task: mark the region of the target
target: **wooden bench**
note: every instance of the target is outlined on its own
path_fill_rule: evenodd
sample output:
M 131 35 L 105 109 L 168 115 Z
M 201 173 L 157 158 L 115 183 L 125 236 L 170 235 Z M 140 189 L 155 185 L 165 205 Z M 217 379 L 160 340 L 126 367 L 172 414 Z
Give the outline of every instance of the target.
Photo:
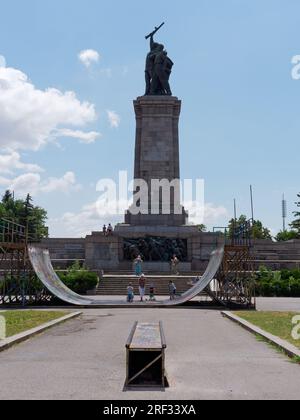
M 130 335 L 126 344 L 127 368 L 126 383 L 126 387 L 166 387 L 165 370 L 165 351 L 167 347 L 164 333 L 162 323 L 140 323 L 136 322 L 134 325 Z

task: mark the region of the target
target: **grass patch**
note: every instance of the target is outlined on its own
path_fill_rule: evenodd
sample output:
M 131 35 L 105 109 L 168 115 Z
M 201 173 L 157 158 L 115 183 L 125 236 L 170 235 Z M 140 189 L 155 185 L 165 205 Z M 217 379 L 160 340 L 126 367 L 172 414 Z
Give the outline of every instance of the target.
M 0 316 L 4 317 L 6 321 L 6 336 L 9 337 L 26 331 L 39 326 L 48 322 L 61 318 L 67 314 L 67 312 L 59 311 L 30 311 L 25 310 L 21 311 L 18 310 L 14 311 L 10 311 L 0 312 Z
M 292 331 L 295 326 L 291 323 L 294 316 L 299 315 L 299 313 L 291 312 L 235 312 L 236 315 L 245 320 L 257 326 L 263 330 L 271 334 L 289 342 L 298 348 L 300 348 L 300 340 L 294 340 L 292 336 Z

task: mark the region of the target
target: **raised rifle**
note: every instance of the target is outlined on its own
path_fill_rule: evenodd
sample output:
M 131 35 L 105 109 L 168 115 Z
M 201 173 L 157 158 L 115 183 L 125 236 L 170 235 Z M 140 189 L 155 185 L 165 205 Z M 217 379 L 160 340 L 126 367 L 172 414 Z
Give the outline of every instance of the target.
M 146 40 L 150 39 L 149 38 L 154 36 L 165 24 L 165 22 L 163 22 L 159 27 L 155 27 L 155 30 L 145 37 Z

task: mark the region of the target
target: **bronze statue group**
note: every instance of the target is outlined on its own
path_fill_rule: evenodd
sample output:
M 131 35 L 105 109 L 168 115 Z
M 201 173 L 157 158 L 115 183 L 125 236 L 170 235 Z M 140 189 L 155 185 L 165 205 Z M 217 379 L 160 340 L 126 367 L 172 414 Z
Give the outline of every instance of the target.
M 172 96 L 172 92 L 170 86 L 169 81 L 172 70 L 173 64 L 172 60 L 168 56 L 168 54 L 163 45 L 155 42 L 153 38 L 154 34 L 152 33 L 150 36 L 150 51 L 146 59 L 146 67 L 145 71 L 146 89 L 145 96 L 154 95 L 165 95 Z

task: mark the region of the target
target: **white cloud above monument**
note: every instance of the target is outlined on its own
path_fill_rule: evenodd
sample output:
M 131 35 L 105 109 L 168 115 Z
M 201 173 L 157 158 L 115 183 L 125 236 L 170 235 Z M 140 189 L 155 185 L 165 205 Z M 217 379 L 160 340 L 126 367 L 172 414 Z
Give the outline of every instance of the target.
M 90 68 L 93 64 L 97 64 L 100 60 L 100 55 L 96 50 L 90 49 L 85 49 L 87 50 L 82 50 L 78 55 L 78 57 L 80 61 L 86 68 Z
M 95 132 L 84 132 L 80 130 L 88 124 L 93 123 L 97 118 L 96 111 L 94 105 L 86 101 L 82 102 L 78 99 L 75 92 L 69 91 L 63 92 L 54 88 L 48 88 L 44 90 L 37 89 L 26 74 L 19 70 L 12 68 L 0 67 L 0 148 L 5 151 L 30 150 L 37 151 L 55 138 L 60 130 L 72 130 L 80 128 L 77 138 L 81 141 L 85 140 L 86 144 L 92 142 L 97 136 Z M 72 137 L 76 138 L 76 131 L 72 131 Z

